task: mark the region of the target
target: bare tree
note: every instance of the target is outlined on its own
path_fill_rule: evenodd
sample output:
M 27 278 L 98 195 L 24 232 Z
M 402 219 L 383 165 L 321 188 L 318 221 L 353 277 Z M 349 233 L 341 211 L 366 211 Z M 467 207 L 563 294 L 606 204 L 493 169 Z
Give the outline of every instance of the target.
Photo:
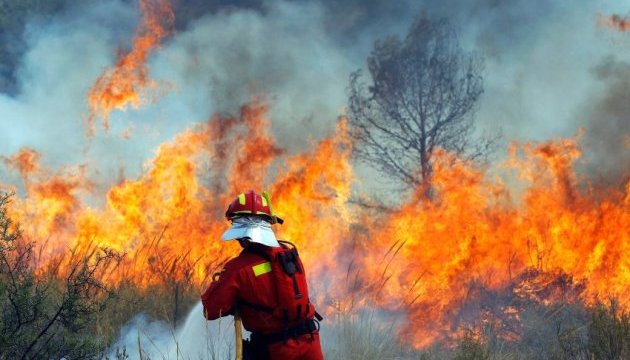
M 362 81 L 360 71 L 353 73 L 350 80 L 348 117 L 357 157 L 392 179 L 401 182 L 405 188 L 430 185 L 432 170 L 432 156 L 437 148 L 443 148 L 466 158 L 477 157 L 487 152 L 490 141 L 472 142 L 471 135 L 474 124 L 473 115 L 478 100 L 483 91 L 481 71 L 483 62 L 477 57 L 464 53 L 459 44 L 455 31 L 445 18 L 434 22 L 422 16 L 416 20 L 403 42 L 396 36 L 377 41 L 371 54 L 368 58 L 368 67 L 372 80 L 372 86 L 366 87 Z

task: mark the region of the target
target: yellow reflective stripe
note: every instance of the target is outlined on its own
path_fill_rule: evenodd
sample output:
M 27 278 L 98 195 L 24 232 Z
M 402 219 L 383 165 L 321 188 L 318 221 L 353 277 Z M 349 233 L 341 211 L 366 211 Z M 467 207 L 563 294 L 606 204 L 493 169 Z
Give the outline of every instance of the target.
M 243 210 L 241 211 L 237 211 L 233 213 L 235 214 L 244 213 L 251 214 L 251 211 L 249 210 Z
M 268 273 L 272 271 L 271 265 L 270 262 L 266 262 L 252 267 L 253 270 L 256 277 L 257 276 L 262 275 Z
M 241 205 L 245 205 L 246 203 L 246 198 L 244 193 L 242 193 L 238 195 L 239 204 Z
M 271 202 L 269 193 L 267 191 L 263 191 L 262 197 L 263 201 L 263 205 L 268 205 L 270 210 L 270 214 L 269 215 L 273 217 L 274 216 L 274 212 L 272 207 L 271 206 Z
M 268 206 L 268 203 L 266 198 L 264 197 L 262 197 L 262 206 Z

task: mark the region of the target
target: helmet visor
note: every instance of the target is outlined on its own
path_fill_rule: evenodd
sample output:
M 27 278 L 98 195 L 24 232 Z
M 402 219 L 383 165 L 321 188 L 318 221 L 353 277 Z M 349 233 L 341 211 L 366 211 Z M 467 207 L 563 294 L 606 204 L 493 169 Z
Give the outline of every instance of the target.
M 277 240 L 269 222 L 259 217 L 244 216 L 233 219 L 232 226 L 222 235 L 221 240 L 225 241 L 244 238 L 249 238 L 251 242 L 259 243 L 260 244 L 271 247 L 279 247 L 280 245 Z

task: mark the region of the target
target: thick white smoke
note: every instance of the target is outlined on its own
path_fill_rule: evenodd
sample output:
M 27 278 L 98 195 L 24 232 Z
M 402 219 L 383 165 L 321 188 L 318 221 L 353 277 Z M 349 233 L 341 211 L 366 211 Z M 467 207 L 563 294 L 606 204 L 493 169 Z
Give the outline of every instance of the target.
M 207 321 L 203 316 L 203 305 L 199 303 L 192 309 L 181 329 L 174 330 L 164 323 L 149 320 L 143 315 L 136 316 L 123 328 L 119 339 L 110 349 L 108 357 L 115 358 L 117 353 L 126 352 L 130 359 L 139 359 L 148 357 L 152 359 L 229 359 L 234 357 L 235 330 L 233 317 L 229 316 L 213 321 Z
M 203 307 L 199 302 L 190 312 L 181 328 L 175 330 L 164 323 L 150 320 L 141 314 L 135 317 L 121 330 L 119 339 L 110 347 L 107 356 L 113 358 L 124 351 L 131 360 L 139 359 L 148 357 L 152 359 L 234 359 L 235 347 L 235 333 L 233 316 L 229 316 L 213 321 L 205 320 L 202 313 Z M 392 358 L 392 353 L 402 360 L 396 338 L 397 329 L 404 323 L 405 315 L 364 308 L 352 317 L 345 313 L 337 317 L 324 319 L 321 324 L 320 333 L 323 348 L 326 358 L 335 359 L 362 358 L 362 353 L 374 357 L 380 355 L 384 358 Z M 249 333 L 243 329 L 243 335 L 247 340 Z

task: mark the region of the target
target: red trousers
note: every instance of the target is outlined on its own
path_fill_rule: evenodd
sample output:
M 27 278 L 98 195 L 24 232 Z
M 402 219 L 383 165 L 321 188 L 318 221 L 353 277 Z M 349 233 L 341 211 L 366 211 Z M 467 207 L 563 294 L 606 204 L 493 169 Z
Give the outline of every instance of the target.
M 319 338 L 319 334 L 314 334 L 312 339 L 310 334 L 300 335 L 297 339 L 289 339 L 285 342 L 279 342 L 271 344 L 268 347 L 270 356 L 269 360 L 323 360 L 323 356 Z

